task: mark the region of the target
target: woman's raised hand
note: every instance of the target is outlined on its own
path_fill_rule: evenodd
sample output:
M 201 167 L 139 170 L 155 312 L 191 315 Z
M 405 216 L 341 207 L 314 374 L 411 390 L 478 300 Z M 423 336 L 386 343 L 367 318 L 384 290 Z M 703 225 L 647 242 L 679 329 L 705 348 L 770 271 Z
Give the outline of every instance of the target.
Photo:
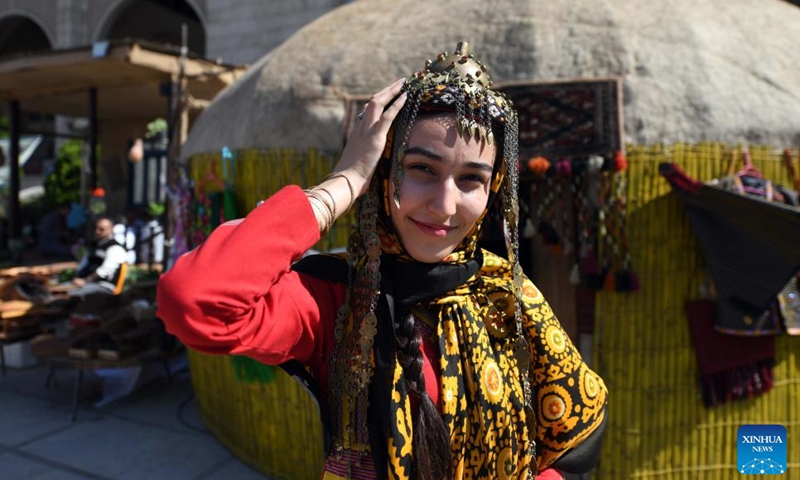
M 404 79 L 399 79 L 375 94 L 371 98 L 357 118 L 348 136 L 347 143 L 341 154 L 340 159 L 333 172 L 343 172 L 352 181 L 358 196 L 366 192 L 375 169 L 386 145 L 386 139 L 390 126 L 405 103 L 406 99 L 406 93 L 400 94 Z
M 305 190 L 322 234 L 326 234 L 336 220 L 350 208 L 358 197 L 367 191 L 370 182 L 385 147 L 389 128 L 406 101 L 406 94 L 401 92 L 404 79 L 400 79 L 373 95 L 362 111 L 358 114 L 357 119 L 348 137 L 347 143 L 335 168 L 318 186 Z

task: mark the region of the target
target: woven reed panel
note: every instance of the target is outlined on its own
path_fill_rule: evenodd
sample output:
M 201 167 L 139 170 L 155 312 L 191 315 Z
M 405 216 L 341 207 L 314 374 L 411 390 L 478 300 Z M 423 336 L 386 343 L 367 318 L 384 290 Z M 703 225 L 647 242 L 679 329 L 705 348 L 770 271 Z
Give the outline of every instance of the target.
M 255 207 L 257 202 L 267 198 L 283 187 L 290 184 L 299 185 L 305 188 L 316 184 L 331 171 L 338 157 L 314 150 L 302 151 L 288 149 L 276 150 L 242 150 L 234 153 L 234 188 L 240 212 L 243 216 Z M 194 155 L 189 162 L 189 176 L 199 185 L 203 185 L 207 194 L 215 188 L 214 182 L 203 181 L 211 170 L 219 179 L 223 179 L 223 166 L 220 153 Z M 346 246 L 347 241 L 354 218 L 352 211 L 336 222 L 327 236 L 320 240 L 314 248 L 323 251 Z
M 609 421 L 600 464 L 594 475 L 598 479 L 621 479 L 718 480 L 743 478 L 736 470 L 736 429 L 743 424 L 777 423 L 786 426 L 789 465 L 785 478 L 800 479 L 800 338 L 783 336 L 777 339 L 774 390 L 757 398 L 706 409 L 699 396 L 697 368 L 683 307 L 685 300 L 699 298 L 698 290 L 703 278 L 703 259 L 686 215 L 668 184 L 658 173 L 659 162 L 676 161 L 691 177 L 706 180 L 726 175 L 733 154 L 741 161 L 741 150 L 716 144 L 676 145 L 647 148 L 628 147 L 628 235 L 634 268 L 640 277 L 641 292 L 623 294 L 604 292 L 598 294 L 596 306 L 595 364 L 609 387 Z M 791 187 L 780 150 L 750 147 L 753 162 L 769 180 Z
M 300 480 L 319 478 L 323 467 L 324 456 L 321 423 L 316 404 L 307 392 L 279 368 L 275 368 L 274 380 L 267 382 L 244 382 L 237 378 L 230 358 L 225 356 L 211 356 L 192 351 L 189 356 L 192 380 L 202 420 L 215 436 L 241 460 L 273 479 Z M 335 157 L 314 151 L 302 152 L 290 150 L 258 151 L 250 150 L 235 153 L 234 185 L 240 212 L 245 213 L 255 207 L 257 201 L 268 197 L 285 185 L 294 184 L 310 187 L 332 170 Z M 211 169 L 222 179 L 221 155 L 216 154 L 194 156 L 189 163 L 189 175 L 198 185 Z M 329 235 L 314 247 L 321 250 L 345 246 L 352 218 L 337 221 Z
M 241 460 L 274 480 L 294 480 L 318 478 L 323 467 L 324 458 L 321 422 L 316 405 L 308 393 L 278 367 L 263 367 L 276 369 L 273 380 L 264 383 L 239 381 L 234 373 L 230 358 L 223 356 L 210 356 L 191 350 L 189 357 L 192 381 L 201 418 L 219 441 Z

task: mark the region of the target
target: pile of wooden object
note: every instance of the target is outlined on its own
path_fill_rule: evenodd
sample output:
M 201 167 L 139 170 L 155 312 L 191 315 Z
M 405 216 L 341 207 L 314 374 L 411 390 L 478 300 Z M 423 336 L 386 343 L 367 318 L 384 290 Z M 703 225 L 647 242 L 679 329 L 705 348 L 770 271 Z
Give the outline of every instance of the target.
M 7 343 L 22 338 L 28 337 L 38 332 L 44 322 L 62 316 L 68 310 L 70 302 L 66 299 L 51 295 L 47 287 L 47 283 L 52 276 L 67 268 L 74 266 L 74 261 L 65 263 L 34 267 L 17 267 L 9 269 L 0 270 L 0 338 Z
M 100 294 L 88 296 L 76 305 L 68 317 L 68 326 L 66 333 L 42 333 L 31 341 L 32 352 L 37 358 L 66 357 L 75 359 L 117 361 L 158 349 L 164 340 L 164 332 L 162 324 L 155 316 L 155 307 L 146 300 L 124 292 L 120 295 L 106 295 Z
M 101 294 L 88 295 L 80 298 L 67 296 L 65 286 L 59 282 L 59 274 L 76 266 L 74 261 L 33 267 L 17 267 L 0 270 L 0 345 L 30 340 L 30 351 L 37 359 L 62 358 L 115 361 L 133 357 L 140 353 L 160 348 L 166 337 L 162 323 L 156 318 L 153 295 L 146 289 L 133 289 L 117 295 Z

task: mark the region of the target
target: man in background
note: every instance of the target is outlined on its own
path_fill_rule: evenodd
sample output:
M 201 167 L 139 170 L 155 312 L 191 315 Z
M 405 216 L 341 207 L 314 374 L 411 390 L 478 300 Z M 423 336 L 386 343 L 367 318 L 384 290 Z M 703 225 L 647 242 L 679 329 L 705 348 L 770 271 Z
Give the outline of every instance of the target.
M 113 239 L 113 222 L 109 217 L 103 216 L 96 219 L 94 233 L 94 241 L 88 245 L 87 252 L 79 264 L 75 277 L 72 282 L 77 288 L 69 293 L 70 296 L 84 296 L 89 294 L 100 293 L 113 294 L 121 273 L 122 265 L 126 263 L 127 254 L 125 249 Z

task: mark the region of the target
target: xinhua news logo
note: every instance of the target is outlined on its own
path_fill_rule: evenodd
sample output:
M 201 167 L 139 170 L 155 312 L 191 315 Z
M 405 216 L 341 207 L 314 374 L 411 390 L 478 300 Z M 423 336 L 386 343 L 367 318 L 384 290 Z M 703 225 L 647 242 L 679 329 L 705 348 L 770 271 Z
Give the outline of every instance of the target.
M 785 473 L 787 469 L 787 450 L 786 441 L 787 437 L 786 428 L 781 425 L 743 425 L 738 428 L 737 437 L 738 450 L 737 459 L 737 468 L 741 474 L 779 475 Z

